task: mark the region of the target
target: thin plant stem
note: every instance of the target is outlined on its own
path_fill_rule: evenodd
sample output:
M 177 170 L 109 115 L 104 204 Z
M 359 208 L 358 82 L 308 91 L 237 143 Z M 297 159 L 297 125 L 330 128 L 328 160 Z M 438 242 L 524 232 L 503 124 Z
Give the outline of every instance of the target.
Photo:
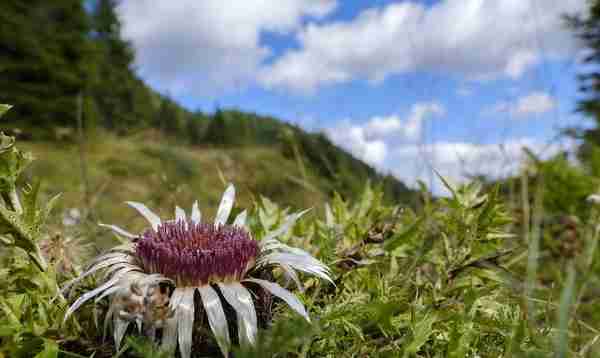
M 83 123 L 83 96 L 80 91 L 77 98 L 77 116 L 78 142 L 78 147 L 80 167 L 82 181 L 84 192 L 84 197 L 85 213 L 84 218 L 91 214 L 90 189 L 85 152 L 85 137 Z

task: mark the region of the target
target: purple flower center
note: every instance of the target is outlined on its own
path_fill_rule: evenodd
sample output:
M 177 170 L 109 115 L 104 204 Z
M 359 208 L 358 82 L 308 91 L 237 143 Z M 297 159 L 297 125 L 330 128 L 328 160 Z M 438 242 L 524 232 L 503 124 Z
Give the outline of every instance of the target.
M 151 273 L 159 273 L 174 280 L 177 285 L 190 286 L 199 286 L 210 283 L 232 280 L 240 281 L 253 264 L 258 253 L 258 245 L 244 229 L 238 227 L 223 225 L 216 227 L 211 223 L 194 224 L 190 221 L 169 221 L 161 224 L 156 231 L 149 229 L 144 232 L 141 239 L 136 244 L 136 252 L 144 269 Z

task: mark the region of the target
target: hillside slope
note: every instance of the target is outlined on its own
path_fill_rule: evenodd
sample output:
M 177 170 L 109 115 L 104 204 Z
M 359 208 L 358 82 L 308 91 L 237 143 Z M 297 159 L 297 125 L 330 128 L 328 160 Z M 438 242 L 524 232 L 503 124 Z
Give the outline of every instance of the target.
M 348 177 L 349 173 L 339 173 L 338 177 L 323 175 L 310 157 L 304 155 L 300 157 L 286 156 L 279 146 L 253 145 L 223 147 L 182 145 L 173 138 L 168 138 L 154 130 L 146 130 L 134 136 L 120 137 L 108 132 L 101 132 L 85 145 L 85 169 L 88 185 L 84 184 L 78 145 L 71 142 L 41 141 L 20 141 L 20 147 L 33 153 L 37 159 L 28 170 L 29 175 L 43 178 L 42 189 L 47 195 L 64 193 L 57 211 L 65 211 L 71 208 L 78 208 L 82 211 L 89 206 L 95 221 L 114 223 L 128 227 L 143 227 L 133 210 L 128 209 L 123 203 L 128 200 L 143 202 L 164 216 L 171 216 L 174 205 L 190 208 L 194 200 L 199 200 L 207 215 L 212 215 L 227 181 L 234 183 L 238 190 L 238 203 L 240 207 L 249 207 L 261 194 L 282 204 L 298 208 L 319 207 L 333 191 L 344 192 L 351 188 L 343 188 L 342 183 L 357 183 L 356 195 L 360 194 L 368 178 L 358 170 L 355 177 Z M 390 190 L 387 197 L 391 202 L 400 200 Z M 403 202 L 411 201 L 411 191 L 407 190 Z M 371 177 L 371 181 L 375 184 L 383 177 Z M 391 187 L 392 182 L 387 179 L 385 187 Z M 356 166 L 364 163 L 357 161 L 352 163 Z
M 281 153 L 284 157 L 294 160 L 300 170 L 301 178 L 306 182 L 310 180 L 304 178 L 311 172 L 327 181 L 329 185 L 325 185 L 322 189 L 331 193 L 335 191 L 349 198 L 355 197 L 362 189 L 367 180 L 381 184 L 387 198 L 396 202 L 406 202 L 411 201 L 412 192 L 401 182 L 391 175 L 381 175 L 375 169 L 334 144 L 322 133 L 310 133 L 293 124 L 284 122 L 279 119 L 236 110 L 218 110 L 212 115 L 208 115 L 203 119 L 195 121 L 199 139 L 196 143 L 213 145 L 224 148 L 239 147 L 268 146 Z

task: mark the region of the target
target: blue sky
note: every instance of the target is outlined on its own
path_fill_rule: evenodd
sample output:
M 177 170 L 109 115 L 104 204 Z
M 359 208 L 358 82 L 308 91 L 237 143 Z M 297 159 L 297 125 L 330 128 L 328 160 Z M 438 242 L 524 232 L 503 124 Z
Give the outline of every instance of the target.
M 156 2 L 148 0 L 124 0 L 119 7 L 125 35 L 137 49 L 137 71 L 154 88 L 173 97 L 191 110 L 212 111 L 218 105 L 275 116 L 314 131 L 324 131 L 335 142 L 384 172 L 390 172 L 413 186 L 417 179 L 430 180 L 432 167 L 457 181 L 469 174 L 505 175 L 517 170 L 523 144 L 546 157 L 572 145 L 565 140 L 553 141 L 560 127 L 582 123 L 582 117 L 573 113 L 578 96 L 575 76 L 580 45 L 562 23 L 561 14 L 585 11 L 585 0 L 440 0 L 417 1 L 253 0 L 225 2 L 217 0 Z

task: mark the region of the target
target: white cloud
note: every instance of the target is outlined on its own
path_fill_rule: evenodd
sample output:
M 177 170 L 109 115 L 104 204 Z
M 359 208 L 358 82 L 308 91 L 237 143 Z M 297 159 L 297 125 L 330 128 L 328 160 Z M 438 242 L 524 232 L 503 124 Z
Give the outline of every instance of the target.
M 407 140 L 417 140 L 421 133 L 424 120 L 431 117 L 441 116 L 445 114 L 445 108 L 439 103 L 434 102 L 430 103 L 418 103 L 413 106 L 409 115 L 406 119 L 402 119 L 396 114 L 382 117 L 378 116 L 371 118 L 364 126 L 366 136 L 369 138 L 382 138 L 401 137 Z
M 262 32 L 288 33 L 297 29 L 305 16 L 321 18 L 330 13 L 336 6 L 336 0 L 247 0 L 241 1 L 195 0 L 162 1 L 144 0 L 126 0 L 119 3 L 118 12 L 123 22 L 124 37 L 132 41 L 137 53 L 137 65 L 142 74 L 161 90 L 178 95 L 212 93 L 253 82 L 258 66 L 271 54 L 271 49 L 262 44 L 260 38 Z
M 453 182 L 462 182 L 475 175 L 484 175 L 490 178 L 500 178 L 516 174 L 526 157 L 523 148 L 527 148 L 543 158 L 548 158 L 562 150 L 558 144 L 548 145 L 542 141 L 527 137 L 525 138 L 514 138 L 501 143 L 485 144 L 457 141 L 458 142 L 441 141 L 422 146 L 412 145 L 401 146 L 396 150 L 389 153 L 386 165 L 392 173 L 410 186 L 415 187 L 417 180 L 422 180 L 431 185 L 434 193 L 439 194 L 446 193 L 441 184 L 431 173 L 432 168 Z M 434 179 L 430 184 L 426 179 Z
M 383 172 L 391 173 L 411 187 L 416 187 L 417 180 L 422 180 L 431 185 L 434 194 L 444 194 L 443 186 L 435 178 L 432 169 L 436 170 L 444 176 L 455 182 L 462 182 L 474 175 L 485 175 L 491 178 L 500 178 L 517 173 L 525 157 L 523 148 L 527 147 L 542 158 L 548 158 L 562 150 L 559 144 L 547 145 L 543 140 L 530 137 L 511 138 L 503 142 L 482 144 L 471 141 L 456 141 L 442 140 L 430 142 L 422 142 L 420 135 L 424 121 L 438 117 L 445 113 L 445 107 L 435 102 L 414 104 L 407 115 L 376 116 L 359 125 L 346 120 L 324 131 L 332 141 L 357 157 L 367 162 Z M 537 101 L 524 99 L 535 96 L 527 96 L 520 102 L 522 110 L 534 110 L 530 104 Z
M 517 79 L 521 77 L 526 71 L 528 69 L 539 62 L 539 56 L 535 52 L 530 50 L 518 52 L 511 57 L 506 65 L 504 73 L 509 77 L 513 79 Z
M 517 103 L 515 109 L 515 114 L 522 116 L 526 116 L 532 114 L 542 114 L 548 112 L 552 110 L 556 107 L 556 100 L 546 93 L 539 92 L 535 92 L 527 96 L 520 98 Z
M 347 82 L 359 78 L 374 82 L 381 81 L 391 75 L 420 70 L 450 73 L 472 79 L 490 79 L 502 76 L 518 78 L 543 58 L 557 59 L 572 55 L 577 47 L 576 40 L 565 27 L 560 14 L 584 11 L 586 0 L 525 1 L 521 0 L 445 0 L 428 7 L 416 2 L 406 1 L 390 4 L 382 8 L 373 8 L 365 10 L 352 20 L 306 25 L 297 36 L 301 48 L 289 51 L 261 71 L 259 81 L 268 88 L 281 87 L 310 93 L 320 86 Z
M 327 130 L 325 132 L 331 139 L 332 141 L 348 151 L 358 158 L 374 166 L 379 167 L 384 163 L 387 153 L 387 147 L 385 141 L 378 139 L 368 139 L 363 128 L 359 126 L 353 126 L 346 122 L 346 124 L 339 127 Z
M 507 113 L 513 116 L 522 118 L 534 115 L 540 115 L 551 111 L 555 109 L 557 105 L 556 99 L 544 92 L 533 92 L 525 96 L 519 98 L 513 102 L 501 102 L 489 109 L 483 111 L 487 113 Z
M 326 129 L 325 132 L 334 142 L 347 150 L 357 157 L 379 168 L 383 168 L 388 154 L 389 144 L 404 143 L 412 143 L 418 141 L 425 120 L 445 114 L 445 108 L 440 104 L 435 102 L 415 103 L 405 119 L 396 114 L 385 116 L 375 116 L 362 125 L 352 124 L 346 120 L 334 127 Z
M 427 166 L 433 167 L 439 172 L 455 181 L 461 181 L 470 175 L 485 174 L 496 178 L 514 172 L 519 165 L 523 147 L 531 147 L 535 150 L 540 147 L 537 142 L 527 139 L 513 139 L 501 144 L 479 144 L 467 142 L 451 142 L 443 141 L 430 144 L 420 147 L 415 145 L 403 146 L 397 149 L 393 154 L 395 161 L 410 163 L 416 161 L 425 162 Z M 392 170 L 395 174 L 411 183 L 415 182 L 419 174 L 402 168 Z M 430 168 L 420 168 L 427 173 Z M 467 168 L 476 168 L 470 173 Z

